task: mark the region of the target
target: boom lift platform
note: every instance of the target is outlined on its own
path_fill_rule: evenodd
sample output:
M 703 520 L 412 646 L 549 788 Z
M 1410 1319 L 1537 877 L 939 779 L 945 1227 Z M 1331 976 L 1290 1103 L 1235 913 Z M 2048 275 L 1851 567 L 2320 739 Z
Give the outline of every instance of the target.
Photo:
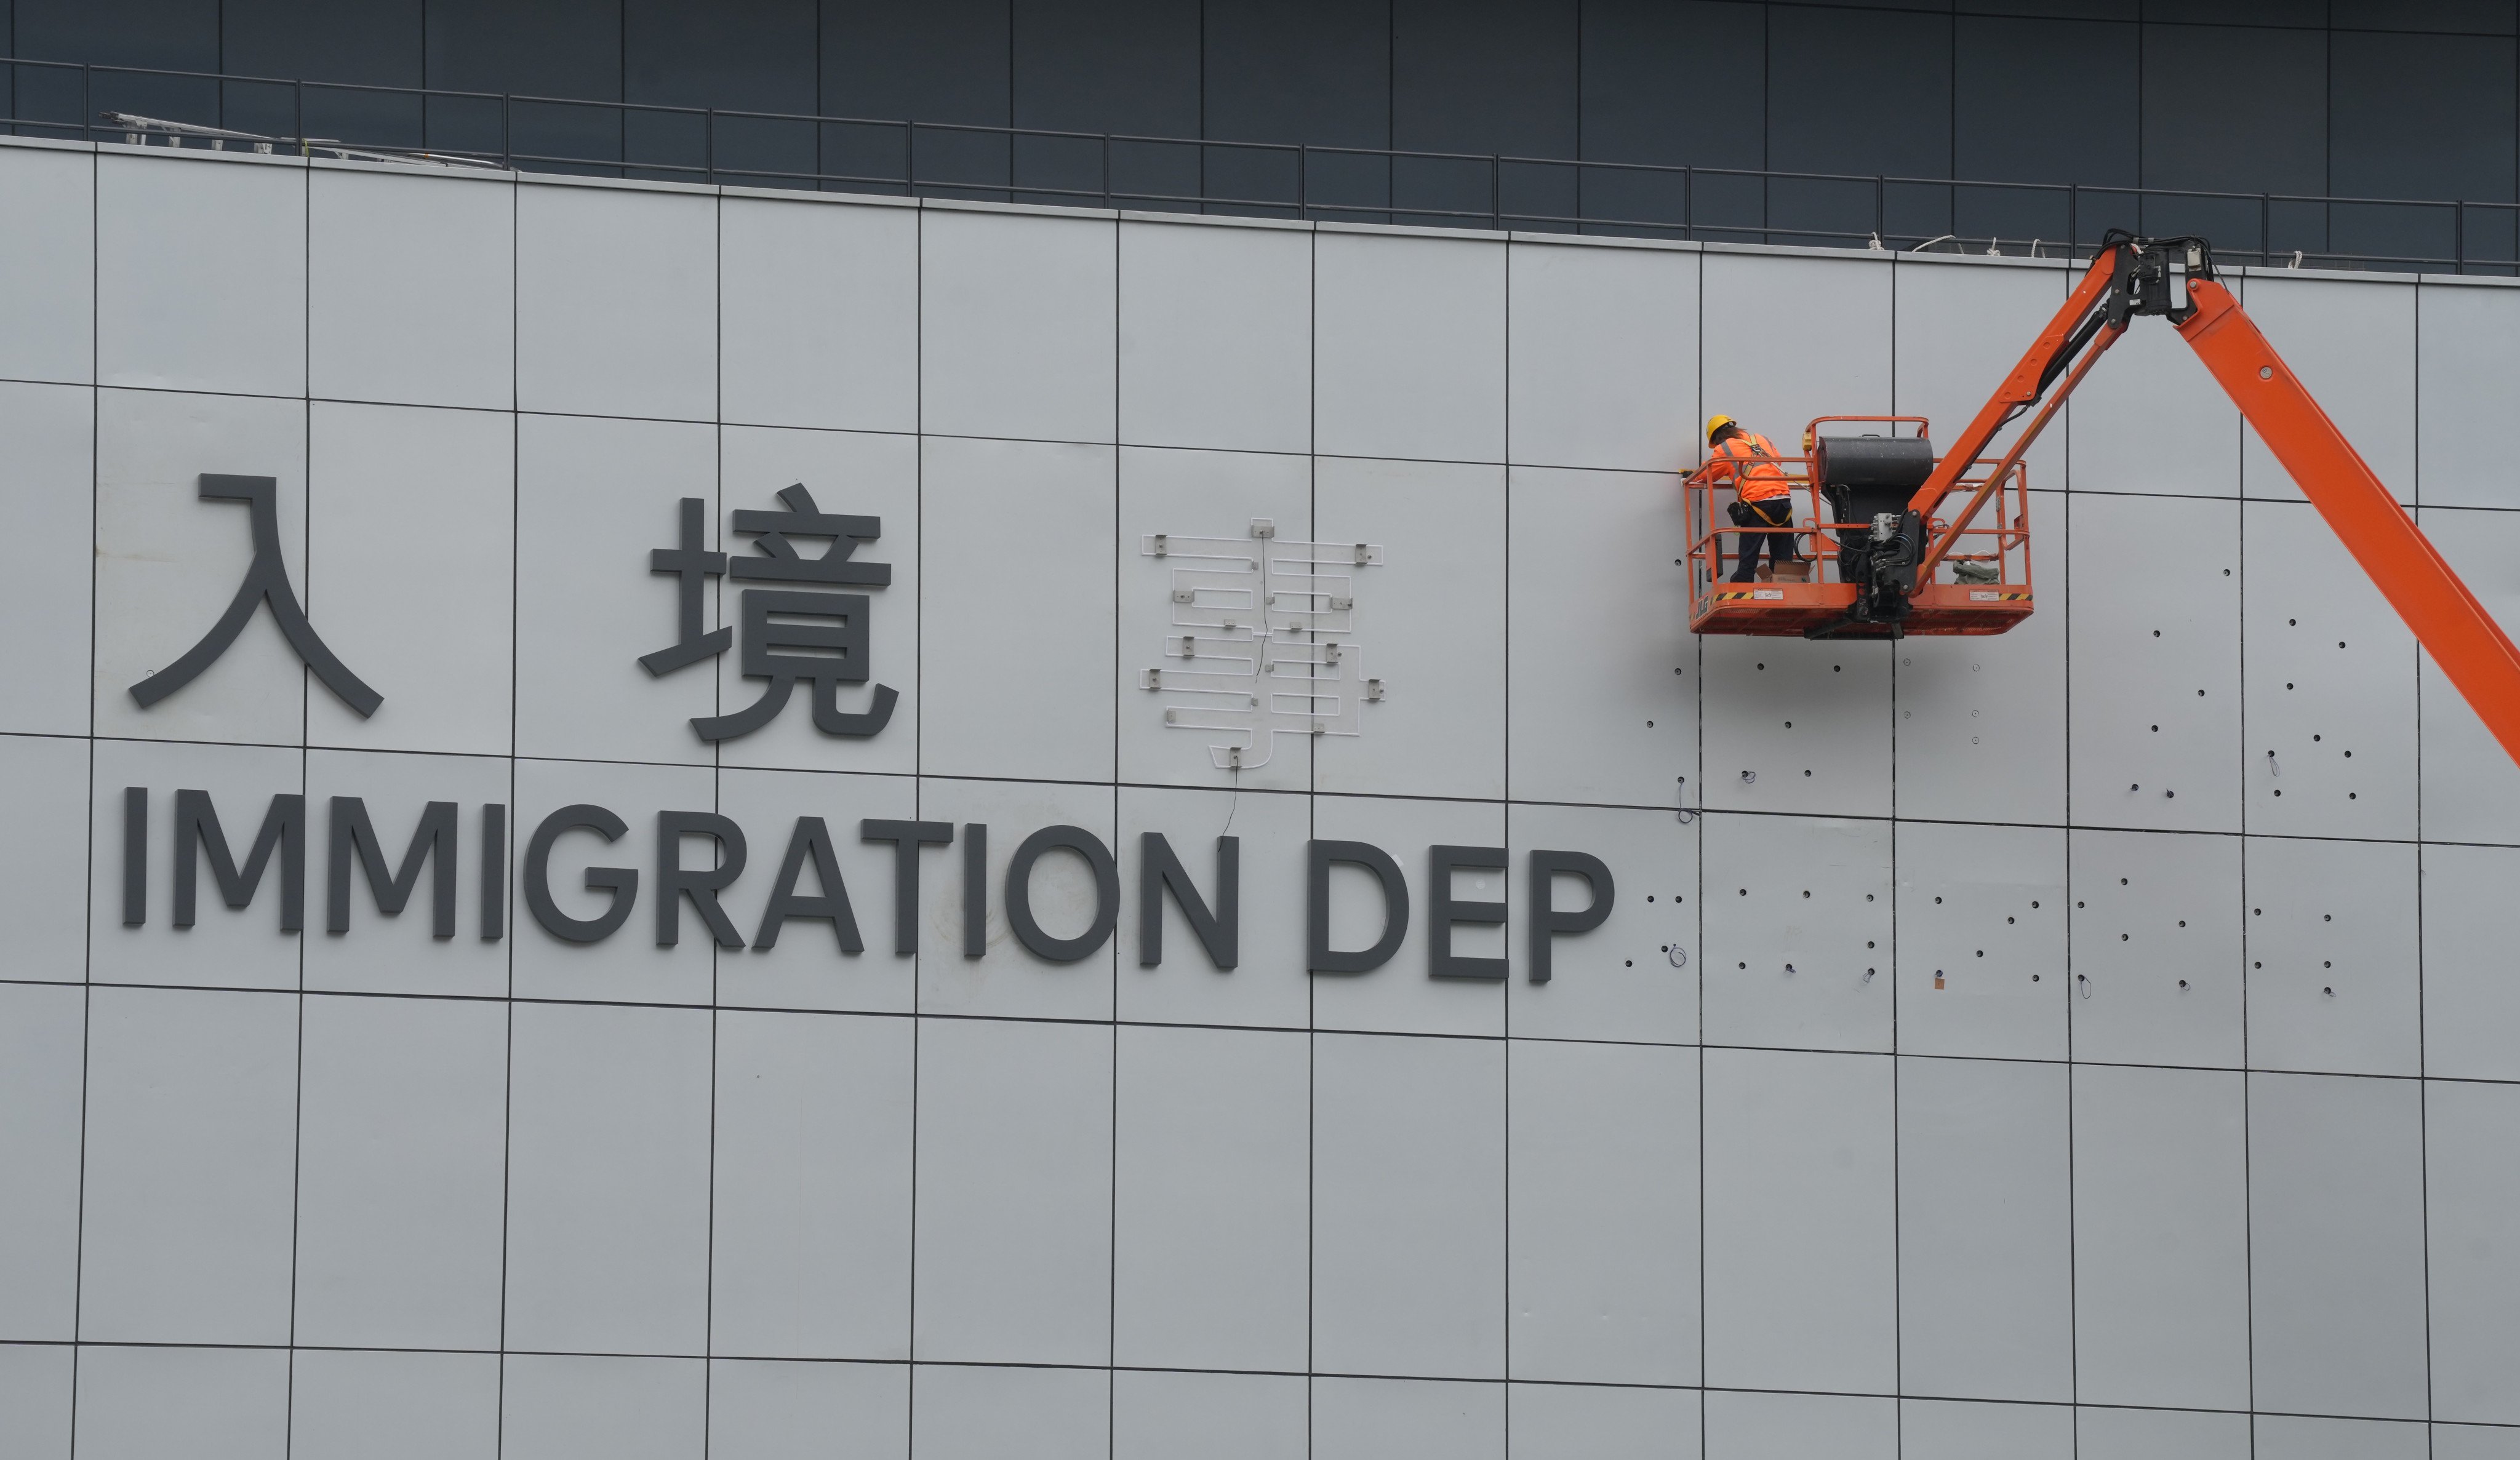
M 2002 634 L 2034 611 L 2025 453 L 2093 365 L 2138 316 L 2161 315 L 2178 330 L 2394 608 L 2515 761 L 2520 761 L 2520 652 L 2403 510 L 2216 277 L 2210 244 L 2201 238 L 2143 239 L 2113 229 L 2070 297 L 1947 453 L 1936 454 L 1921 417 L 1822 417 L 1806 428 L 1803 458 L 1781 460 L 1797 509 L 1790 527 L 1718 525 L 1732 491 L 1701 466 L 1686 480 L 1691 631 L 1701 633 L 1837 639 Z M 1811 565 L 1810 581 L 1728 582 L 1739 537 L 1791 533 Z M 1997 434 L 2034 407 L 2036 414 L 1999 457 L 1988 458 Z M 1830 422 L 1874 428 L 1823 434 Z

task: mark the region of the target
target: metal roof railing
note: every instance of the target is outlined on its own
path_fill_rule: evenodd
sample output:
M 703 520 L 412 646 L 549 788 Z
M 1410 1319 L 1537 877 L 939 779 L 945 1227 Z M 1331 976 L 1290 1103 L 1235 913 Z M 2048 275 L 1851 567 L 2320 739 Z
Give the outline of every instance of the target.
M 14 135 L 400 158 L 548 172 L 875 194 L 1501 230 L 2085 258 L 2106 229 L 2211 236 L 2225 259 L 2259 264 L 2520 275 L 2520 204 L 1822 173 L 1137 135 L 900 119 L 858 118 L 236 75 L 0 58 L 0 124 Z

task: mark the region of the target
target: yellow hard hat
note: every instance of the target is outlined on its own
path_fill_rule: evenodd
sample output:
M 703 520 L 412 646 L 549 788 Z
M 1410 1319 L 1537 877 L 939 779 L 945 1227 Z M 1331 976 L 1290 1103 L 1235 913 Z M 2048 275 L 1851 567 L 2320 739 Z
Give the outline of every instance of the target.
M 1704 432 L 1710 444 L 1716 431 L 1725 426 L 1737 424 L 1733 417 L 1719 413 L 1708 417 Z

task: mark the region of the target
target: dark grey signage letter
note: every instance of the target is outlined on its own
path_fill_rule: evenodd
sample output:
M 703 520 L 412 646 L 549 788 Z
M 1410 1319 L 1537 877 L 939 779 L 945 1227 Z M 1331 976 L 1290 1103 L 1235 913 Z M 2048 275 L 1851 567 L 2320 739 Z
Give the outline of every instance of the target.
M 1458 956 L 1451 951 L 1454 924 L 1503 925 L 1508 917 L 1505 902 L 1460 902 L 1452 897 L 1452 873 L 1457 868 L 1503 870 L 1508 863 L 1505 847 L 1430 846 L 1429 977 L 1440 979 L 1504 980 L 1508 972 L 1506 958 Z
M 1107 847 L 1090 831 L 1070 825 L 1054 825 L 1035 831 L 1020 844 L 1009 863 L 1004 893 L 1009 923 L 1023 946 L 1042 958 L 1056 962 L 1079 962 L 1101 948 L 1115 928 L 1119 903 L 1119 882 L 1115 860 Z M 1029 898 L 1029 877 L 1038 859 L 1054 849 L 1071 850 L 1087 862 L 1096 882 L 1096 911 L 1088 930 L 1074 938 L 1058 939 L 1043 930 L 1034 916 Z
M 563 807 L 544 818 L 528 841 L 522 874 L 524 898 L 535 920 L 554 936 L 572 943 L 591 944 L 609 936 L 626 921 L 636 900 L 639 874 L 629 867 L 588 867 L 583 882 L 590 891 L 610 890 L 610 901 L 607 910 L 595 919 L 579 919 L 563 913 L 553 899 L 549 881 L 549 862 L 554 844 L 563 834 L 573 830 L 592 830 L 609 844 L 627 833 L 626 823 L 608 809 L 588 803 Z
M 1377 847 L 1362 842 L 1316 840 L 1307 844 L 1308 970 L 1318 973 L 1365 973 L 1382 965 L 1395 954 L 1405 937 L 1411 912 L 1406 879 L 1395 861 Z M 1375 876 L 1384 898 L 1386 920 L 1383 934 L 1373 946 L 1362 951 L 1332 951 L 1328 946 L 1329 866 L 1335 862 L 1361 866 Z
M 657 817 L 657 894 L 654 906 L 655 944 L 664 948 L 678 944 L 681 903 L 687 896 L 720 947 L 742 949 L 744 943 L 718 902 L 718 892 L 736 880 L 744 868 L 747 854 L 744 835 L 734 820 L 713 813 L 663 811 Z M 682 841 L 688 836 L 706 836 L 717 840 L 720 850 L 716 866 L 688 869 L 681 864 Z
M 971 959 L 982 957 L 986 951 L 987 859 L 988 829 L 986 823 L 966 823 L 963 832 L 963 956 Z
M 479 940 L 486 942 L 499 942 L 504 934 L 504 896 L 506 868 L 506 806 L 502 804 L 483 804 L 481 818 L 481 845 L 479 877 L 480 919 Z
M 951 844 L 954 834 L 951 822 L 894 820 L 868 818 L 861 822 L 862 841 L 889 841 L 895 844 L 894 952 L 898 954 L 914 954 L 918 951 L 920 868 L 919 854 L 922 846 Z
M 381 914 L 398 916 L 416 888 L 424 861 L 432 861 L 431 935 L 439 939 L 453 938 L 455 932 L 457 872 L 457 806 L 451 802 L 428 802 L 399 866 L 388 876 L 383 869 L 384 856 L 362 798 L 336 796 L 330 801 L 327 866 L 327 931 L 338 935 L 348 931 L 352 863 L 354 858 L 363 869 Z
M 280 930 L 293 933 L 302 929 L 305 872 L 304 796 L 297 794 L 276 794 L 240 873 L 206 790 L 178 789 L 175 802 L 174 926 L 187 929 L 196 923 L 198 862 L 207 858 L 225 905 L 238 910 L 248 907 L 275 848 L 279 849 L 281 864 Z
M 791 918 L 823 919 L 832 922 L 840 951 L 849 954 L 861 953 L 864 947 L 825 819 L 818 817 L 798 817 L 753 945 L 758 951 L 774 949 L 785 921 Z M 815 867 L 822 895 L 817 897 L 800 896 L 796 887 L 809 858 Z
M 1581 934 L 1601 925 L 1613 909 L 1615 887 L 1609 868 L 1598 858 L 1580 852 L 1536 850 L 1529 855 L 1529 982 L 1546 983 L 1552 979 L 1552 939 L 1558 934 Z M 1561 910 L 1552 906 L 1554 878 L 1560 873 L 1583 878 L 1591 892 L 1591 904 L 1580 910 Z
M 1238 962 L 1238 838 L 1221 835 L 1217 840 L 1217 901 L 1213 913 L 1200 896 L 1187 869 L 1161 832 L 1142 832 L 1141 849 L 1139 929 L 1140 966 L 1160 966 L 1164 926 L 1162 897 L 1169 890 L 1211 961 L 1220 970 L 1232 971 Z
M 147 709 L 184 686 L 214 663 L 242 631 L 257 607 L 267 600 L 288 643 L 333 692 L 363 718 L 374 715 L 382 698 L 336 657 L 310 625 L 289 580 L 277 523 L 276 478 L 203 473 L 198 479 L 197 495 L 202 501 L 237 501 L 248 504 L 252 558 L 245 579 L 220 619 L 179 660 L 129 688 L 139 705 Z
M 122 867 L 122 923 L 126 926 L 141 926 L 146 922 L 147 889 L 146 869 L 149 839 L 149 793 L 146 787 L 126 787 L 124 796 L 123 859 Z

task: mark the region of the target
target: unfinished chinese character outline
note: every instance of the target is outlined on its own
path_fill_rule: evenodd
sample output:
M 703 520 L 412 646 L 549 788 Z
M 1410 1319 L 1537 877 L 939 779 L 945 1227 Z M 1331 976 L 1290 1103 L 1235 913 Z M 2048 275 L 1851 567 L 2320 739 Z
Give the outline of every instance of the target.
M 1141 555 L 1179 560 L 1169 578 L 1172 629 L 1163 642 L 1165 665 L 1141 671 L 1140 687 L 1164 695 L 1166 728 L 1223 732 L 1236 738 L 1209 743 L 1211 765 L 1220 770 L 1257 769 L 1270 763 L 1277 734 L 1361 736 L 1364 702 L 1382 698 L 1381 681 L 1365 678 L 1354 633 L 1354 575 L 1384 560 L 1380 545 L 1280 541 L 1273 520 L 1252 519 L 1247 539 L 1199 538 L 1154 533 L 1142 538 Z

